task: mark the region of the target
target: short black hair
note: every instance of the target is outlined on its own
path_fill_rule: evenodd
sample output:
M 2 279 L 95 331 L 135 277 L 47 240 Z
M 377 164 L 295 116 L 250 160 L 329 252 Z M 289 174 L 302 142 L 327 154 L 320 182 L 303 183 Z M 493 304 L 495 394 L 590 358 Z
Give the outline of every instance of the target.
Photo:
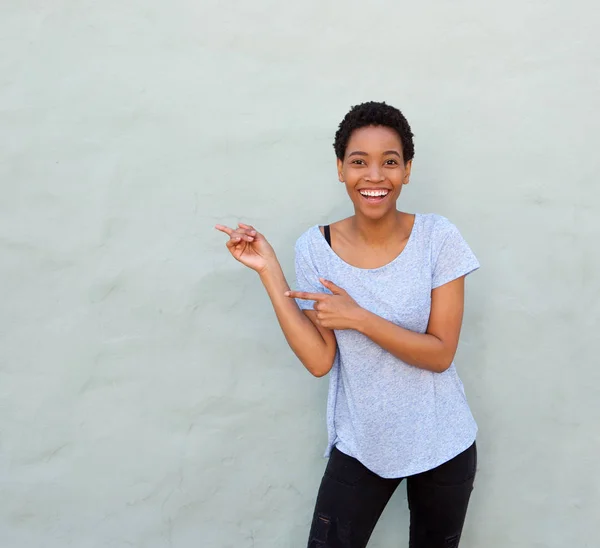
M 340 124 L 336 132 L 333 146 L 338 159 L 343 160 L 350 137 L 353 131 L 360 128 L 370 126 L 384 126 L 395 130 L 399 135 L 402 145 L 403 158 L 405 163 L 413 159 L 414 155 L 413 133 L 408 122 L 400 110 L 383 102 L 376 102 L 370 101 L 352 107 Z

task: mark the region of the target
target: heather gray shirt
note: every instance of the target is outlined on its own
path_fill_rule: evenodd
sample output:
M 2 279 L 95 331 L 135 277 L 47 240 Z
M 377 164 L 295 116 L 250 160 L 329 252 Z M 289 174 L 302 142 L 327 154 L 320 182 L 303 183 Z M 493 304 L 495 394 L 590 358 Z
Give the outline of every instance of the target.
M 373 472 L 385 478 L 405 477 L 431 469 L 449 460 L 470 446 L 476 438 L 477 427 L 470 410 L 454 363 L 444 373 L 435 373 L 406 364 L 355 330 L 335 330 L 338 348 L 331 372 L 327 408 L 328 446 L 324 456 L 329 456 L 332 446 L 357 459 Z M 412 232 L 402 253 L 388 264 L 376 269 L 362 269 L 347 264 L 328 245 L 318 226 L 311 227 L 296 242 L 296 283 L 298 291 L 329 292 L 318 280 L 322 277 L 345 289 L 360 306 L 404 328 L 425 334 L 430 314 L 431 290 L 479 268 L 479 263 L 456 227 L 444 217 L 432 214 L 417 214 Z M 312 309 L 314 302 L 297 300 L 301 309 Z

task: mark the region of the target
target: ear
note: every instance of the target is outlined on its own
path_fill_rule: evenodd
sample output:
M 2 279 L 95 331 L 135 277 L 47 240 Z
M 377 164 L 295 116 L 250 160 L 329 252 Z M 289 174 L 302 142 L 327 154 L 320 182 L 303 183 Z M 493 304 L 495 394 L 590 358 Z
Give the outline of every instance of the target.
M 343 161 L 338 158 L 337 161 L 337 165 L 338 177 L 339 181 L 343 183 L 344 182 L 343 169 Z
M 405 163 L 405 174 L 403 182 L 404 186 L 405 185 L 409 184 L 409 182 L 412 166 L 412 159 Z

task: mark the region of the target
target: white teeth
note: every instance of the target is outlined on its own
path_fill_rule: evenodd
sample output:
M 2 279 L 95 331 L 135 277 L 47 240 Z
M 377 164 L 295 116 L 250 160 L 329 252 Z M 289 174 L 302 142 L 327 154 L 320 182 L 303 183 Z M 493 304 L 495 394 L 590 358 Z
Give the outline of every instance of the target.
M 387 190 L 361 190 L 360 193 L 364 196 L 378 197 L 387 195 L 389 191 Z

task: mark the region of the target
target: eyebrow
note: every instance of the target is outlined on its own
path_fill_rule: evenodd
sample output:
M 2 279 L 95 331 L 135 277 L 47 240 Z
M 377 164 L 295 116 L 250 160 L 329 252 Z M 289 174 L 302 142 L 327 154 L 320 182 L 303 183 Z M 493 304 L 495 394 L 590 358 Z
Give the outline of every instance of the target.
M 367 156 L 369 155 L 365 152 L 361 151 L 352 151 L 348 156 L 348 157 L 355 156 Z M 387 155 L 392 154 L 397 156 L 402 159 L 402 156 L 395 150 L 388 150 L 382 154 Z

